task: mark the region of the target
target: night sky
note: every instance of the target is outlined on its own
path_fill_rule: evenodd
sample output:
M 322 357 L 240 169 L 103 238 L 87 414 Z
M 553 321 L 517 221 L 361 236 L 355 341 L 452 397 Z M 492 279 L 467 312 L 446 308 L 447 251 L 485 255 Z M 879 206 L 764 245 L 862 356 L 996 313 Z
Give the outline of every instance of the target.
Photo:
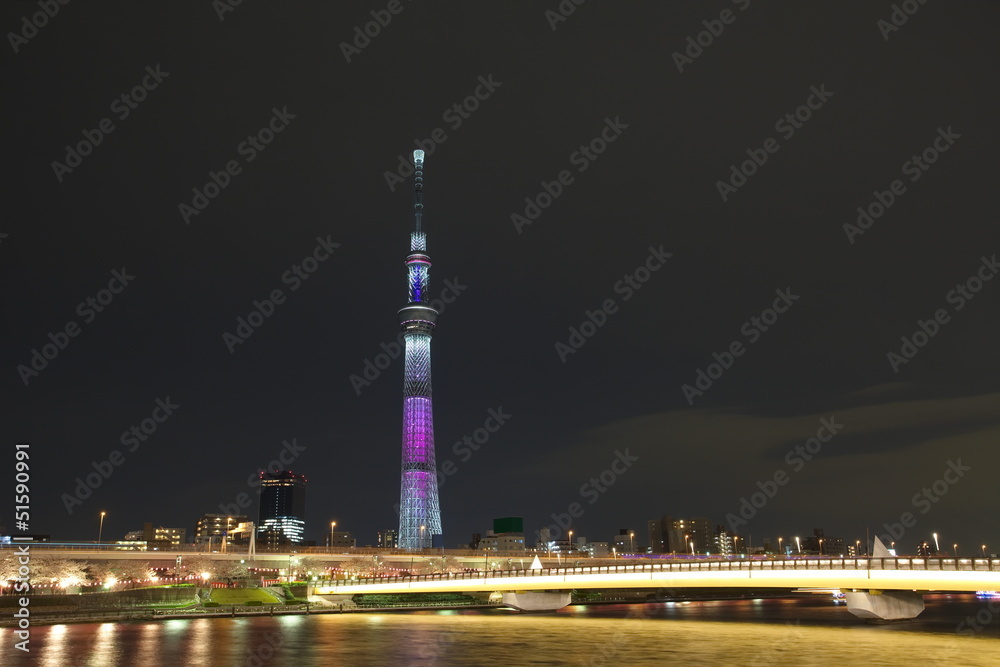
M 985 1 L 905 3 L 912 16 L 886 2 L 768 3 L 761 0 L 611 3 L 536 2 L 204 2 L 68 4 L 36 31 L 22 20 L 42 10 L 33 1 L 2 4 L 4 214 L 0 223 L 3 421 L 12 481 L 14 442 L 31 442 L 31 531 L 62 540 L 95 540 L 102 509 L 106 541 L 149 523 L 192 529 L 198 517 L 255 490 L 246 481 L 285 451 L 297 450 L 291 470 L 308 475 L 307 537 L 321 542 L 332 519 L 364 545 L 398 522 L 403 363 L 377 357 L 397 339 L 396 311 L 404 305 L 412 182 L 399 182 L 400 159 L 423 143 L 432 295 L 449 297 L 433 340 L 434 400 L 444 545 L 455 548 L 502 516 L 523 516 L 528 535 L 580 502 L 573 533 L 600 542 L 629 527 L 645 542 L 646 521 L 667 514 L 726 522 L 761 486 L 776 491 L 739 530 L 752 538 L 806 536 L 819 527 L 852 543 L 912 512 L 916 521 L 898 541 L 908 551 L 935 532 L 966 554 L 1000 547 L 996 471 L 1000 458 L 999 264 L 996 212 L 997 4 Z M 282 300 L 246 340 L 224 337 L 277 289 Z M 144 441 L 121 438 L 168 400 L 176 406 Z M 478 449 L 455 445 L 484 426 L 491 410 L 509 415 Z M 112 473 L 87 498 L 68 500 L 96 463 Z M 302 262 L 325 245 L 329 259 Z M 14 529 L 11 505 L 0 522 Z

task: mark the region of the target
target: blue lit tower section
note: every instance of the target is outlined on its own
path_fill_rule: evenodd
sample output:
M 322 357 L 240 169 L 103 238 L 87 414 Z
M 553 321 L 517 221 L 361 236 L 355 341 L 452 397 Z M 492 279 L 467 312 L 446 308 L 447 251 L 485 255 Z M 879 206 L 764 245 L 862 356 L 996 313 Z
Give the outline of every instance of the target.
M 429 305 L 430 299 L 428 294 L 430 259 L 426 254 L 426 235 L 422 226 L 423 205 L 422 200 L 424 151 L 416 150 L 413 154 L 415 168 L 414 179 L 414 226 L 410 240 L 410 253 L 407 260 L 409 303 L 398 314 L 405 341 L 405 353 L 402 448 L 402 472 L 398 547 L 408 549 L 429 548 L 442 533 L 436 473 L 433 426 L 430 348 L 432 335 L 438 313 Z

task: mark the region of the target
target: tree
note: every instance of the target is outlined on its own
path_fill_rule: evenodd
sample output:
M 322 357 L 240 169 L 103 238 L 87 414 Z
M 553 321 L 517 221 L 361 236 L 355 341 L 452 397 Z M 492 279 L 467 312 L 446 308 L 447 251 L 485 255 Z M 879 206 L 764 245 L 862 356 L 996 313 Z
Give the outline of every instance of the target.
M 5 587 L 8 582 L 17 578 L 20 565 L 18 562 L 17 553 L 13 550 L 4 550 L 2 558 L 0 558 L 0 581 Z
M 247 566 L 243 561 L 229 560 L 217 562 L 215 571 L 216 577 L 231 581 L 233 580 L 246 581 L 249 575 L 249 570 Z
M 47 554 L 32 554 L 29 566 L 31 571 L 30 578 L 33 585 L 47 585 L 61 587 L 75 586 L 87 580 L 87 573 L 81 562 L 58 556 Z
M 181 577 L 195 576 L 199 580 L 203 580 L 206 573 L 209 580 L 213 578 L 218 570 L 218 562 L 206 556 L 194 556 L 183 560 L 182 565 L 183 569 L 177 575 Z
M 308 579 L 314 576 L 321 578 L 326 578 L 327 574 L 327 570 L 322 561 L 314 557 L 302 557 L 298 562 L 297 569 L 300 574 L 304 573 Z
M 155 571 L 151 570 L 148 561 L 137 561 L 129 559 L 125 560 L 124 559 L 111 567 L 112 572 L 117 581 L 126 583 L 126 588 L 133 588 L 144 583 L 155 575 Z

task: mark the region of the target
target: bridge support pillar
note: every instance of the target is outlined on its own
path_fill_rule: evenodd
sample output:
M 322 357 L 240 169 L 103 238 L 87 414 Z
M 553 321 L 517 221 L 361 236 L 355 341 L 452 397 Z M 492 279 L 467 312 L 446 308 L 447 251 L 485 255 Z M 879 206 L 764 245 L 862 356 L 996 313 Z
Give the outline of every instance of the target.
M 923 597 L 921 593 L 910 591 L 871 591 L 869 592 L 845 592 L 845 596 L 848 610 L 857 617 L 872 620 L 895 620 L 912 619 L 918 616 L 925 608 Z
M 571 595 L 570 591 L 550 592 L 540 592 L 531 591 L 527 592 L 504 592 L 502 599 L 503 604 L 522 611 L 554 611 L 570 605 Z

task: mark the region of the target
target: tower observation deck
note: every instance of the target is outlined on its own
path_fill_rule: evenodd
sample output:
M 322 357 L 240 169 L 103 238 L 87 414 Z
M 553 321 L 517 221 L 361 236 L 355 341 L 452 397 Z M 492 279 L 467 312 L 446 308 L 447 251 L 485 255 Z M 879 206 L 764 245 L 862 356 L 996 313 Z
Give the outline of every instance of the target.
M 400 548 L 413 549 L 428 548 L 440 542 L 442 534 L 436 469 L 433 422 L 430 347 L 438 313 L 430 304 L 428 291 L 431 262 L 426 252 L 426 233 L 423 226 L 423 203 L 422 199 L 424 151 L 418 150 L 413 152 L 414 166 L 414 221 L 410 239 L 410 253 L 406 259 L 409 303 L 397 313 L 404 334 L 405 354 L 403 399 L 402 466 L 398 544 Z

